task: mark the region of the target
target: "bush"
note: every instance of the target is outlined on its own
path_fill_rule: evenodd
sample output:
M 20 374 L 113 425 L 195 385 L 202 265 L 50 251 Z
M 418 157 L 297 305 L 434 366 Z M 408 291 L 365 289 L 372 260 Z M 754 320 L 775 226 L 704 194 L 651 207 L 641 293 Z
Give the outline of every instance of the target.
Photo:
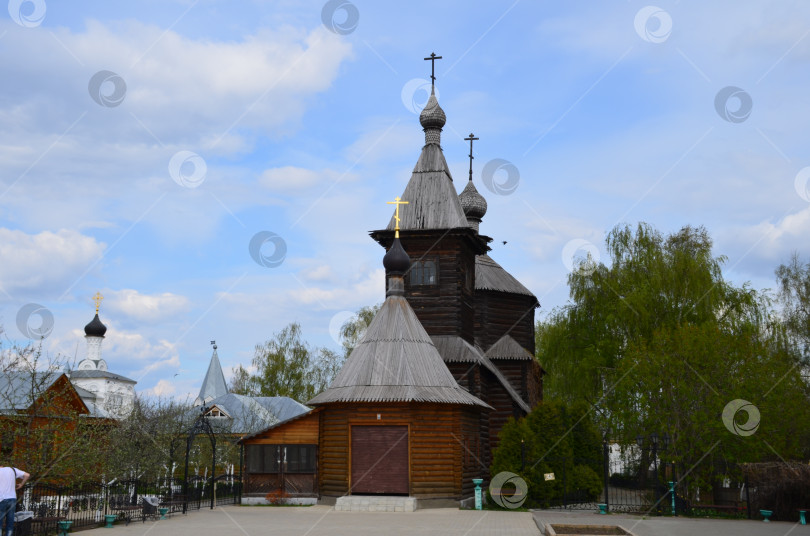
M 570 488 L 583 494 L 581 500 L 588 502 L 593 502 L 598 500 L 603 488 L 602 478 L 590 467 L 586 465 L 579 465 L 574 467 L 570 481 Z
M 492 477 L 503 471 L 515 472 L 526 481 L 528 488 L 527 507 L 545 507 L 562 503 L 563 494 L 578 501 L 594 501 L 602 491 L 602 482 L 600 476 L 601 460 L 601 439 L 593 423 L 587 416 L 587 409 L 583 406 L 570 406 L 554 401 L 544 401 L 533 409 L 527 416 L 519 420 L 509 419 L 499 434 L 500 443 L 493 456 L 493 463 L 490 469 Z M 526 454 L 526 466 L 521 468 L 521 442 L 523 442 Z M 548 473 L 555 473 L 555 478 L 548 481 L 543 477 Z

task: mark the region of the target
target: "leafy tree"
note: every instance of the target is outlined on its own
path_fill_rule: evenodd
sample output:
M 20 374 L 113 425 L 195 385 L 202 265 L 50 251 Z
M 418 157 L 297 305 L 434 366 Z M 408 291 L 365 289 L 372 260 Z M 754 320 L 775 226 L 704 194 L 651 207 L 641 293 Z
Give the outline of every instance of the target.
M 567 400 L 588 402 L 599 419 L 599 427 L 612 430 L 612 439 L 630 449 L 636 435 L 667 432 L 673 444 L 665 456 L 688 472 L 692 490 L 708 491 L 717 475 L 729 472 L 736 463 L 772 457 L 802 457 L 807 434 L 797 423 L 807 422 L 807 385 L 793 372 L 797 357 L 788 342 L 784 326 L 777 321 L 769 299 L 746 285 L 737 288 L 724 280 L 721 269 L 726 258 L 713 256 L 711 240 L 705 228 L 686 227 L 666 237 L 643 222 L 634 230 L 626 226 L 613 228 L 605 241 L 612 260 L 610 267 L 586 258 L 569 277 L 571 303 L 554 311 L 536 330 L 538 355 L 547 371 L 546 394 Z M 721 417 L 726 404 L 737 399 L 750 401 L 761 413 L 761 427 L 753 438 L 730 433 Z M 638 467 L 643 474 L 651 464 L 646 451 Z M 746 412 L 735 416 L 745 422 Z
M 783 306 L 783 311 L 786 327 L 799 352 L 801 352 L 805 367 L 810 361 L 810 262 L 802 262 L 798 254 L 794 254 L 788 264 L 781 265 L 777 268 L 776 273 L 780 301 Z
M 242 393 L 257 396 L 287 396 L 300 401 L 305 402 L 327 387 L 342 363 L 342 359 L 337 353 L 324 349 L 315 349 L 302 340 L 300 323 L 292 323 L 263 344 L 256 346 L 252 363 L 257 372 L 244 381 L 245 370 L 241 368 L 237 369 L 237 374 L 244 386 Z
M 132 412 L 118 423 L 110 432 L 106 439 L 103 458 L 104 462 L 103 471 L 107 481 L 139 478 L 150 480 L 168 476 L 183 476 L 178 473 L 184 461 L 187 429 L 191 426 L 190 405 L 171 400 L 138 396 L 134 402 Z
M 365 306 L 358 310 L 356 314 L 342 325 L 340 331 L 341 343 L 344 350 L 344 358 L 348 356 L 360 340 L 364 334 L 366 329 L 380 309 L 382 305 L 381 303 L 371 306 Z
M 228 387 L 230 393 L 248 396 L 251 394 L 251 373 L 241 365 L 238 365 L 234 372 L 230 383 Z

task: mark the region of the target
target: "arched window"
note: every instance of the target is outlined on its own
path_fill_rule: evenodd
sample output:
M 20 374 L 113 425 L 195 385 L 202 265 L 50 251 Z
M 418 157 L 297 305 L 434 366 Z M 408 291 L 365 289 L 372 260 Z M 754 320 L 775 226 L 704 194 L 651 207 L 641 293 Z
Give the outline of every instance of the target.
M 409 275 L 410 286 L 430 286 L 437 285 L 437 263 L 432 260 L 425 260 L 421 261 L 416 261 L 411 264 Z

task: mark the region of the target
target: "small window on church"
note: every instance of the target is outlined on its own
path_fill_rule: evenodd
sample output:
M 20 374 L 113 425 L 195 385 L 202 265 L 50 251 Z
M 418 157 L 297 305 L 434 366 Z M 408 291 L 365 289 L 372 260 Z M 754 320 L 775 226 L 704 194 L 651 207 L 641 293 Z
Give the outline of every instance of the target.
M 411 286 L 432 286 L 437 285 L 437 265 L 436 261 L 431 260 L 413 261 L 409 271 L 409 282 Z

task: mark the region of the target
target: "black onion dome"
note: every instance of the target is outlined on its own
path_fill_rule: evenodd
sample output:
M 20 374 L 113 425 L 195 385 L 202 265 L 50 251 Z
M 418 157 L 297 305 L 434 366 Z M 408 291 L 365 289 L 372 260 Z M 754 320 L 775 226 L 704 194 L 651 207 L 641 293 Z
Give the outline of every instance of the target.
M 431 93 L 428 101 L 420 114 L 420 123 L 424 129 L 433 128 L 441 129 L 446 124 L 446 115 L 442 108 L 441 108 L 435 95 L 435 92 L 432 88 Z
M 459 196 L 459 200 L 465 215 L 469 218 L 481 220 L 487 211 L 487 203 L 485 199 L 477 190 L 471 180 L 470 180 Z
M 107 331 L 107 327 L 100 321 L 98 314 L 96 314 L 94 318 L 91 322 L 86 325 L 84 329 L 87 336 L 92 336 L 103 337 Z
M 393 273 L 404 274 L 408 269 L 410 265 L 410 258 L 402 246 L 398 237 L 393 240 L 392 245 L 384 256 L 383 263 L 385 268 L 388 273 Z

